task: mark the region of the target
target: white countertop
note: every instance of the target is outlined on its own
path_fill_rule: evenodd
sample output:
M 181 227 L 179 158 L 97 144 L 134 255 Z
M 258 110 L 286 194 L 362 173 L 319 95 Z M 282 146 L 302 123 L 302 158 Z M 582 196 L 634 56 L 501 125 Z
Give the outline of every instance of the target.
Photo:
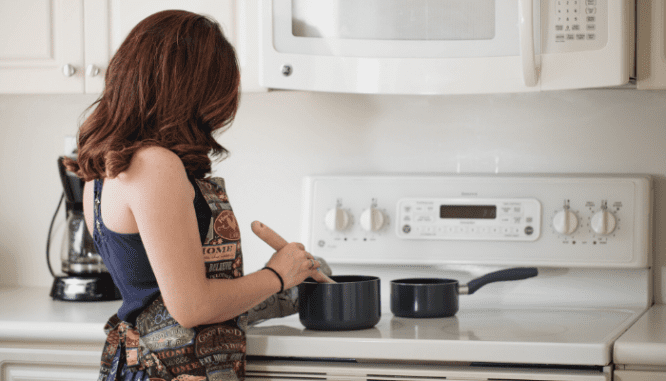
M 118 301 L 108 302 L 77 302 L 55 301 L 49 296 L 50 289 L 46 287 L 5 287 L 0 288 L 0 341 L 74 342 L 81 343 L 104 343 L 106 337 L 103 328 L 109 317 L 116 313 L 122 302 Z
M 645 365 L 662 366 L 666 365 L 666 305 L 654 305 L 625 333 L 615 342 L 613 359 L 615 364 L 626 365 Z
M 270 320 L 248 329 L 248 355 L 299 357 L 339 357 L 342 352 L 350 358 L 403 358 L 411 351 L 420 359 L 469 361 L 514 362 L 518 353 L 523 361 L 536 363 L 587 364 L 606 364 L 611 361 L 609 343 L 638 317 L 631 311 L 605 311 L 601 310 L 571 311 L 554 309 L 550 311 L 538 310 L 497 311 L 475 310 L 462 311 L 454 318 L 432 319 L 403 319 L 384 314 L 379 324 L 371 329 L 352 332 L 324 332 L 307 330 L 300 323 L 297 315 Z M 102 344 L 106 337 L 102 329 L 108 318 L 117 312 L 122 302 L 75 302 L 53 301 L 47 287 L 0 287 L 0 341 Z M 615 348 L 615 362 L 621 364 L 666 364 L 666 333 L 663 329 L 666 316 L 665 306 L 655 306 L 630 330 L 622 336 Z M 614 320 L 618 333 L 608 332 L 597 338 L 585 338 L 581 331 L 593 331 L 586 325 L 596 325 L 609 319 Z M 535 338 L 531 322 L 548 318 L 554 312 L 560 323 L 547 329 L 540 328 Z M 492 349 L 486 357 L 478 358 L 480 348 Z M 517 335 L 515 340 L 506 340 L 501 332 Z M 507 329 L 497 330 L 492 322 L 497 319 L 501 320 L 500 325 Z M 583 328 L 578 328 L 578 319 L 583 319 Z M 567 324 L 566 319 L 576 319 Z

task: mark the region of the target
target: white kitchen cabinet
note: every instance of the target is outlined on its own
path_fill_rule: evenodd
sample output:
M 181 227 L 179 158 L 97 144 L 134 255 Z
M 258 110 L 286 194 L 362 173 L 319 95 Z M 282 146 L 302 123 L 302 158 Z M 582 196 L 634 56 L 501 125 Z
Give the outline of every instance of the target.
M 662 371 L 647 371 L 627 370 L 623 370 L 617 371 L 617 369 L 614 373 L 614 381 L 666 381 L 666 370 Z
M 164 9 L 183 9 L 212 16 L 220 23 L 226 36 L 236 48 L 241 68 L 242 91 L 265 91 L 258 83 L 258 14 L 259 0 L 145 0 L 139 2 L 132 0 L 0 0 L 2 11 L 0 15 L 0 31 L 3 37 L 0 41 L 0 93 L 100 93 L 104 85 L 104 76 L 108 62 L 131 29 L 146 16 Z
M 657 90 L 666 89 L 666 6 L 663 0 L 638 0 L 636 4 L 637 10 L 637 44 L 636 70 L 637 79 L 636 84 L 638 90 Z
M 102 345 L 98 345 L 67 343 L 56 344 L 34 343 L 20 343 L 2 342 L 0 346 L 0 380 L 7 381 L 92 381 L 98 380 Z
M 106 337 L 103 329 L 105 322 L 121 307 L 122 301 L 98 302 L 66 302 L 53 300 L 49 295 L 50 288 L 15 287 L 5 286 L 0 288 L 0 381 L 82 381 L 86 380 L 93 381 L 98 379 L 102 351 Z
M 109 25 L 104 27 L 95 27 L 86 34 L 87 39 L 96 42 L 100 46 L 92 46 L 86 41 L 86 49 L 87 61 L 96 60 L 101 63 L 107 63 L 133 27 L 144 18 L 158 11 L 169 9 L 182 9 L 211 16 L 221 24 L 225 36 L 233 44 L 236 49 L 241 69 L 241 81 L 242 91 L 265 91 L 266 89 L 259 86 L 258 77 L 258 18 L 259 0 L 145 0 L 138 2 L 134 0 L 86 0 L 86 11 L 91 3 L 99 9 L 86 13 L 86 20 L 94 20 L 91 25 Z M 98 4 L 107 3 L 107 15 L 104 15 L 104 8 Z M 88 52 L 93 52 L 92 57 L 88 57 Z M 98 47 L 109 47 L 105 50 Z M 100 86 L 96 91 L 102 91 Z
M 83 37 L 84 33 L 83 0 L 0 0 L 0 86 L 0 93 L 79 93 L 84 92 L 83 61 Z

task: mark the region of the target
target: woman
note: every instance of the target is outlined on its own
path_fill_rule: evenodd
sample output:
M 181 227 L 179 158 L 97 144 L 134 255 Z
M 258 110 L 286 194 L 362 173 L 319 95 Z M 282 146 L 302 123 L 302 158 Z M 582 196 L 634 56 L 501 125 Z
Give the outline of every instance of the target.
M 316 269 L 321 265 L 298 243 L 291 243 L 273 255 L 263 270 L 243 276 L 239 228 L 228 201 L 222 178 L 209 178 L 212 157 L 222 157 L 228 152 L 213 139 L 213 133 L 229 126 L 233 120 L 239 103 L 239 71 L 234 49 L 224 37 L 217 23 L 203 16 L 183 11 L 163 11 L 145 18 L 131 31 L 109 64 L 104 92 L 95 103 L 96 107 L 82 125 L 78 137 L 78 158 L 67 162 L 68 169 L 86 181 L 84 193 L 84 214 L 95 243 L 123 297 L 123 305 L 105 326 L 108 336 L 102 356 L 101 380 L 128 379 L 135 380 L 234 380 L 244 378 L 246 312 L 274 294 L 294 287 L 310 276 L 320 279 Z

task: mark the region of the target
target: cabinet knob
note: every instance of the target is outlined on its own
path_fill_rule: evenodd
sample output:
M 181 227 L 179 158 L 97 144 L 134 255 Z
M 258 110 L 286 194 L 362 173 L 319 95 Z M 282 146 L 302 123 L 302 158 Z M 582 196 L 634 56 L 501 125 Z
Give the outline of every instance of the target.
M 69 77 L 73 76 L 76 72 L 76 69 L 73 65 L 69 64 L 65 64 L 62 68 L 62 69 L 64 76 Z
M 100 69 L 95 65 L 91 64 L 86 67 L 86 75 L 90 77 L 94 77 L 98 75 L 100 73 Z

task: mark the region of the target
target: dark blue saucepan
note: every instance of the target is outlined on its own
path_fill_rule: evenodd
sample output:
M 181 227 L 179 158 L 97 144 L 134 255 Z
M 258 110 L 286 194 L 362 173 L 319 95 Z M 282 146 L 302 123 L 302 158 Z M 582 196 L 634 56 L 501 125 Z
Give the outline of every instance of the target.
M 395 316 L 413 318 L 429 318 L 448 317 L 456 314 L 459 307 L 458 298 L 460 294 L 472 294 L 484 285 L 494 282 L 520 280 L 534 277 L 539 274 L 537 268 L 511 268 L 490 273 L 471 281 L 466 285 L 461 286 L 457 280 L 436 278 L 411 278 L 399 279 L 391 281 L 391 311 Z
M 336 283 L 319 283 L 312 278 L 308 278 L 298 286 L 299 296 L 299 317 L 301 322 L 306 328 L 316 330 L 352 330 L 372 328 L 378 323 L 381 317 L 380 292 L 380 278 L 373 276 L 349 275 L 330 276 Z

